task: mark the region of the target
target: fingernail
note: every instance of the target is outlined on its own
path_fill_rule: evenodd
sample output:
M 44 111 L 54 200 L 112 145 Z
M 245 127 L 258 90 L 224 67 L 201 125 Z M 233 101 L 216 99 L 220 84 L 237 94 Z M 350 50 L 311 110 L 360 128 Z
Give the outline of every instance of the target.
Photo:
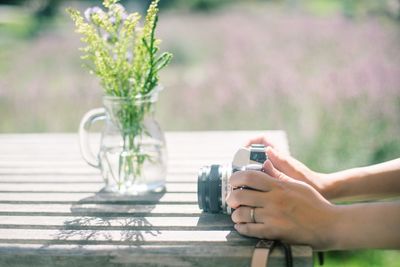
M 238 224 L 234 224 L 234 227 L 237 231 L 238 227 Z

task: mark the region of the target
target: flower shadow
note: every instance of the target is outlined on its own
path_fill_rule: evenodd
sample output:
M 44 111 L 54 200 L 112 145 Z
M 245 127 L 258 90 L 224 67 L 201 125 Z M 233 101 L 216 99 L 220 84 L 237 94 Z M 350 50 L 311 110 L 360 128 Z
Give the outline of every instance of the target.
M 124 195 L 100 191 L 71 205 L 71 213 L 64 222 L 62 228 L 58 230 L 54 239 L 58 243 L 69 243 L 82 245 L 99 244 L 117 245 L 140 246 L 150 238 L 161 234 L 160 230 L 151 224 L 147 218 L 151 213 L 164 195 L 165 191 L 140 195 Z

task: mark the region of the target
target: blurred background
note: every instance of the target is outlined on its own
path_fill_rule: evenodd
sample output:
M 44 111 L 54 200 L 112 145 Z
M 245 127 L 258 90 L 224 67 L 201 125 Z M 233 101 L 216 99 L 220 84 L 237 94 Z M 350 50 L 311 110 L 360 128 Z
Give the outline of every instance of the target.
M 165 89 L 161 94 L 157 109 L 157 117 L 164 130 L 253 130 L 284 129 L 288 134 L 292 154 L 315 170 L 327 172 L 376 163 L 400 157 L 400 1 L 396 0 L 162 0 L 158 36 L 163 40 L 162 49 L 174 53 L 173 63 L 160 74 Z M 93 5 L 100 5 L 102 1 L 38 0 L 0 0 L 0 133 L 20 132 L 76 132 L 80 119 L 86 111 L 101 105 L 102 91 L 96 78 L 83 69 L 78 48 L 82 46 L 71 22 L 65 12 L 65 7 L 72 6 L 82 10 Z M 326 266 L 399 266 L 400 252 L 368 250 L 367 251 L 333 252 L 327 254 Z M 123 1 L 129 11 L 145 11 L 150 1 Z

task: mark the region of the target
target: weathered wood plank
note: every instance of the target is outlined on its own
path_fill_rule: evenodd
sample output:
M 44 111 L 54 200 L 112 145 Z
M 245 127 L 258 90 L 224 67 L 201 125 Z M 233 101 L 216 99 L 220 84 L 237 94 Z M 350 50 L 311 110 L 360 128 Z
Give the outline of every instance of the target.
M 1 168 L 0 173 L 3 175 L 100 175 L 100 170 L 95 168 L 83 167 L 79 168 L 57 167 L 44 167 L 40 168 Z M 197 166 L 196 168 L 192 167 L 187 167 L 185 166 L 180 168 L 168 169 L 168 175 L 173 175 L 178 173 L 193 174 L 197 174 L 198 170 L 202 165 Z
M 69 183 L 79 184 L 80 183 L 97 183 L 104 182 L 100 174 L 90 175 L 70 175 L 62 174 L 58 175 L 50 174 L 8 174 L 3 174 L 3 172 L 0 178 L 0 186 L 7 183 L 12 183 L 16 184 L 23 183 L 29 183 L 31 182 L 36 184 L 39 183 L 54 183 L 55 186 L 60 183 L 64 184 Z M 187 176 L 184 174 L 179 175 L 177 174 L 173 176 Z
M 233 154 L 233 152 L 250 138 L 266 132 L 261 131 L 255 132 L 238 132 L 190 132 L 184 133 L 178 132 L 166 134 L 167 138 L 168 151 L 172 155 L 176 153 L 186 156 L 191 154 L 195 151 L 201 155 L 202 150 L 210 155 L 223 153 L 228 156 Z M 20 135 L 0 135 L 0 141 L 3 145 L 0 148 L 0 154 L 30 154 L 34 155 L 41 154 L 47 154 L 51 153 L 56 155 L 66 151 L 70 154 L 79 154 L 78 138 L 72 135 L 42 134 L 25 134 Z M 269 131 L 270 140 L 274 140 L 280 149 L 286 150 L 288 149 L 286 136 L 284 132 L 280 131 Z M 40 150 L 35 148 L 40 147 Z
M 195 231 L 189 231 L 151 230 L 77 230 L 72 230 L 66 229 L 58 230 L 36 229 L 25 229 L 22 231 L 19 229 L 0 229 L 0 243 L 11 242 L 34 243 L 38 241 L 46 241 L 50 243 L 79 243 L 84 244 L 100 242 L 105 243 L 128 243 L 132 245 L 156 243 L 163 244 L 170 242 L 182 242 L 186 244 L 193 242 L 230 242 L 246 244 L 254 244 L 256 240 L 241 237 L 235 230 L 221 230 L 205 231 L 201 230 Z
M 128 217 L 108 217 L 86 216 L 0 216 L 0 228 L 29 229 L 60 229 L 64 228 L 71 229 L 102 229 L 106 230 L 111 229 L 133 229 L 142 230 L 142 228 L 186 230 L 205 230 L 203 229 L 216 230 L 227 229 L 232 230 L 233 223 L 228 215 L 220 214 L 200 214 L 199 216 L 185 217 L 136 217 L 132 216 Z
M 51 160 L 34 159 L 30 158 L 25 160 L 23 160 L 16 158 L 18 159 L 10 159 L 4 160 L 0 159 L 0 169 L 25 168 L 29 169 L 46 168 L 93 168 L 86 164 L 83 159 L 75 160 L 76 161 L 69 160 L 67 161 L 62 159 L 49 161 Z M 231 159 L 228 157 L 223 158 L 218 156 L 218 158 L 214 157 L 211 161 L 209 158 L 201 159 L 189 159 L 187 158 L 179 160 L 180 159 L 169 159 L 168 167 L 172 169 L 178 169 L 182 167 L 189 168 L 193 168 L 199 166 L 207 165 L 211 163 L 224 163 Z M 219 161 L 216 159 L 220 159 Z
M 53 154 L 43 153 L 32 155 L 27 154 L 25 151 L 21 151 L 23 154 L 10 154 L 0 154 L 0 161 L 5 163 L 18 161 L 23 162 L 27 161 L 32 162 L 43 162 L 41 161 L 50 162 L 55 162 L 66 161 L 74 163 L 79 163 L 84 162 L 83 158 L 78 152 L 78 151 L 71 153 L 71 151 L 66 150 L 61 154 Z M 197 161 L 205 161 L 220 162 L 232 158 L 233 155 L 228 153 L 227 151 L 218 154 L 216 153 L 210 153 L 210 151 L 200 151 L 196 152 L 194 160 Z M 172 151 L 172 152 L 168 150 L 168 160 L 173 162 L 177 161 L 181 161 L 188 160 L 188 155 L 184 153 L 179 153 Z
M 266 134 L 272 139 L 277 140 L 286 139 L 286 135 L 285 132 L 280 130 L 274 131 L 268 130 L 270 131 L 202 131 L 192 132 L 194 131 L 186 132 L 182 131 L 178 132 L 166 132 L 165 135 L 168 144 L 181 144 L 182 142 L 196 144 L 202 141 L 207 141 L 202 143 L 204 145 L 216 143 L 226 144 L 225 140 L 231 140 L 240 145 L 245 142 L 248 138 L 254 137 L 255 135 Z M 15 144 L 19 145 L 38 144 L 42 146 L 55 146 L 70 145 L 78 142 L 78 136 L 74 134 L 48 133 L 50 134 L 42 133 L 37 134 L 0 134 L 0 142 L 9 145 Z M 92 139 L 98 139 L 99 137 L 94 134 Z
M 16 193 L 12 192 L 7 192 L 3 193 L 0 193 L 0 203 L 28 203 L 32 202 L 43 203 L 72 203 L 76 202 L 83 203 L 124 203 L 139 204 L 148 203 L 152 204 L 163 203 L 190 203 L 197 204 L 197 193 L 154 193 L 142 195 L 122 195 L 103 193 L 99 193 L 95 194 L 91 193 L 76 193 L 72 192 L 66 193 L 60 193 L 56 192 L 44 193 L 28 192 L 30 193 L 20 192 Z
M 111 252 L 120 251 L 125 251 L 136 255 L 154 250 L 163 253 L 167 252 L 169 254 L 173 252 L 185 251 L 184 255 L 188 257 L 196 257 L 196 256 L 204 258 L 211 257 L 225 257 L 228 255 L 233 258 L 238 257 L 250 257 L 253 252 L 254 247 L 252 246 L 235 245 L 233 246 L 228 243 L 224 244 L 218 244 L 208 243 L 208 246 L 177 245 L 169 247 L 161 245 L 143 245 L 137 250 L 138 247 L 127 245 L 116 245 L 98 244 L 94 245 L 58 244 L 36 243 L 37 244 L 0 243 L 0 251 L 9 254 L 14 254 L 16 250 L 8 250 L 9 247 L 21 249 L 25 254 L 33 254 L 37 253 L 43 255 L 48 254 L 62 256 L 74 254 L 75 255 L 85 255 L 89 254 L 94 255 L 106 255 Z M 309 257 L 313 254 L 309 246 L 293 246 L 292 254 L 298 257 Z M 279 257 L 283 258 L 284 254 L 282 250 L 276 249 L 271 254 L 271 258 Z
M 45 193 L 58 192 L 73 193 L 77 192 L 86 193 L 94 193 L 99 191 L 103 188 L 104 184 L 100 179 L 98 182 L 86 183 L 52 183 L 41 183 L 21 182 L 19 183 L 6 181 L 8 182 L 3 182 L 3 178 L 1 178 L 0 183 L 0 193 L 10 192 L 14 193 L 21 192 L 41 192 Z M 166 192 L 188 192 L 197 193 L 197 183 L 193 182 L 191 183 L 166 183 Z
M 92 182 L 72 183 L 74 182 L 67 183 L 63 183 L 59 181 L 58 183 L 49 182 L 45 183 L 34 183 L 28 180 L 30 182 L 20 181 L 20 182 L 7 179 L 8 180 L 0 179 L 0 192 L 4 193 L 7 192 L 11 192 L 15 193 L 22 192 L 57 192 L 74 193 L 79 192 L 84 193 L 94 193 L 100 191 L 104 185 L 102 181 Z M 169 184 L 168 188 L 178 190 L 183 188 L 178 186 L 182 184 L 172 184 L 172 188 Z M 172 192 L 175 190 L 170 190 L 168 191 Z
M 86 174 L 50 174 L 52 173 L 43 174 L 39 173 L 35 174 L 30 174 L 6 174 L 0 177 L 0 184 L 13 182 L 14 183 L 28 182 L 41 183 L 48 183 L 50 182 L 55 184 L 62 183 L 85 183 L 102 182 L 103 180 L 100 173 Z M 197 173 L 192 172 L 190 173 L 171 173 L 167 174 L 166 181 L 168 183 L 197 183 Z
M 181 144 L 171 144 L 171 146 L 179 145 L 179 148 L 168 149 L 169 154 L 178 157 L 182 157 L 186 156 L 191 153 L 195 153 L 203 156 L 210 155 L 215 155 L 216 157 L 227 156 L 232 155 L 235 150 L 243 145 L 239 142 L 231 143 L 220 143 L 210 141 L 212 142 L 208 144 L 201 145 L 201 143 L 194 144 L 181 142 Z M 33 145 L 8 145 L 6 144 L 2 145 L 0 152 L 6 152 L 11 153 L 15 155 L 23 154 L 29 155 L 33 155 L 37 154 L 42 155 L 58 155 L 61 153 L 67 153 L 67 155 L 71 157 L 74 155 L 76 156 L 72 158 L 78 159 L 81 156 L 79 148 L 75 143 L 72 147 L 70 143 L 70 145 L 59 146 L 49 146 L 37 144 Z M 94 152 L 98 150 L 97 148 L 93 148 Z M 231 140 L 227 139 L 228 142 Z
M 55 175 L 53 176 L 65 174 L 66 175 L 99 175 L 100 173 L 98 169 L 92 168 L 83 167 L 81 168 L 69 168 L 65 167 L 61 168 L 52 168 L 46 167 L 48 168 L 37 168 L 33 169 L 21 168 L 1 168 L 0 171 L 2 175 Z
M 55 204 L 51 203 L 45 204 L 8 204 L 0 203 L 0 215 L 46 215 L 50 216 L 55 215 L 62 216 L 68 216 L 72 214 L 77 215 L 94 215 L 101 214 L 101 216 L 130 216 L 134 215 L 139 216 L 188 216 L 199 215 L 201 212 L 197 204 L 155 204 L 151 205 L 141 204 L 130 205 L 122 204 Z
M 33 244 L 5 243 L 0 243 L 0 251 L 6 253 L 12 254 L 17 250 L 24 251 L 25 254 L 33 254 L 38 253 L 44 255 L 48 254 L 61 256 L 70 255 L 73 253 L 73 255 L 106 255 L 110 252 L 115 252 L 115 250 L 126 251 L 136 256 L 147 251 L 172 254 L 177 253 L 179 254 L 179 251 L 185 251 L 184 255 L 188 257 L 199 257 L 203 258 L 212 257 L 250 257 L 253 251 L 253 247 L 228 244 L 218 244 L 217 247 L 211 243 L 207 244 L 212 248 L 211 250 L 201 246 L 175 246 L 151 245 L 143 245 L 139 247 L 139 251 L 137 251 L 138 247 L 127 245 L 89 244 L 91 245 L 61 244 L 55 244 L 39 243 Z M 308 246 L 303 246 L 295 245 L 292 250 L 294 256 L 301 257 L 310 257 L 312 252 Z M 271 258 L 279 257 L 283 258 L 284 254 L 282 250 L 276 249 L 271 254 Z M 6 249 L 10 247 L 13 249 Z
M 58 159 L 54 159 L 50 160 L 46 159 L 36 158 L 32 155 L 25 159 L 21 159 L 20 157 L 14 159 L 8 158 L 5 160 L 0 159 L 0 169 L 4 169 L 6 170 L 15 168 L 38 169 L 70 168 L 85 169 L 96 169 L 91 167 L 82 159 L 70 160 Z M 187 168 L 191 168 L 205 165 L 226 163 L 232 160 L 233 154 L 225 157 L 214 157 L 206 156 L 202 159 L 191 159 L 186 157 L 181 159 L 177 158 L 173 159 L 169 158 L 168 165 L 169 169 L 178 169 L 182 167 Z
M 62 245 L 41 243 L 43 244 L 0 244 L 0 263 L 6 263 L 10 262 L 22 267 L 26 265 L 33 266 L 99 266 L 163 266 L 167 265 L 174 266 L 249 266 L 251 257 L 253 250 L 253 246 L 245 246 L 207 243 L 207 246 L 187 245 L 161 246 L 163 245 L 143 245 L 139 247 L 127 245 L 74 245 L 66 244 Z M 307 266 L 312 266 L 312 251 L 309 247 L 301 246 L 294 246 L 292 249 L 294 257 L 294 267 Z M 271 253 L 269 261 L 269 266 L 285 266 L 284 255 L 281 250 L 277 249 Z

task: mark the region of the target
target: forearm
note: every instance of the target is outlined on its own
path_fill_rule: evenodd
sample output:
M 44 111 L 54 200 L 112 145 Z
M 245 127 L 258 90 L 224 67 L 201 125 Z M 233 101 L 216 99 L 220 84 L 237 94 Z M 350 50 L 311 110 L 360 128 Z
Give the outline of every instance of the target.
M 326 198 L 331 199 L 354 197 L 358 197 L 369 198 L 387 196 L 393 196 L 400 195 L 400 159 L 394 160 L 366 167 L 356 168 L 348 170 L 325 175 L 323 176 L 324 184 L 322 193 Z
M 357 204 L 337 206 L 337 219 L 334 224 L 331 238 L 332 242 L 328 249 L 336 250 L 351 249 L 379 248 L 386 249 L 400 249 L 400 202 L 380 202 L 378 203 Z

